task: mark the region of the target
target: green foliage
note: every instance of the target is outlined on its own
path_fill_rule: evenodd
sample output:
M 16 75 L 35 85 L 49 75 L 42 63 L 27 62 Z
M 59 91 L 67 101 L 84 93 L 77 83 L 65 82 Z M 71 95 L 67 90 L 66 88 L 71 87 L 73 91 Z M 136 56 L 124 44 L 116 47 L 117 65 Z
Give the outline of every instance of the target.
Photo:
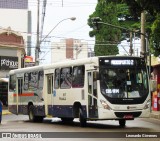
M 108 42 L 111 44 L 117 42 L 121 40 L 123 35 L 129 35 L 128 31 L 121 30 L 113 27 L 101 24 L 99 24 L 95 27 L 91 20 L 94 17 L 100 17 L 104 23 L 109 23 L 113 25 L 118 25 L 129 29 L 140 30 L 141 23 L 140 22 L 141 11 L 146 11 L 146 23 L 145 27 L 146 31 L 150 38 L 150 42 L 152 49 L 152 51 L 157 57 L 160 53 L 160 17 L 159 19 L 160 13 L 160 0 L 98 0 L 97 6 L 96 7 L 95 12 L 89 16 L 88 23 L 88 24 L 93 30 L 89 32 L 90 37 L 95 37 L 96 41 L 95 50 L 95 54 L 98 55 L 107 55 L 116 54 L 118 53 L 118 49 L 116 45 L 99 45 L 99 44 L 104 42 Z
M 159 26 L 160 24 L 159 19 L 160 7 L 160 0 L 131 0 L 133 1 L 124 0 L 129 7 L 129 9 L 132 15 L 135 15 L 133 16 L 138 17 L 142 11 L 146 11 L 146 24 L 145 26 L 146 32 L 149 36 L 150 44 L 152 51 L 152 53 L 156 56 L 158 56 L 160 53 L 160 36 L 159 31 L 160 33 Z
M 89 32 L 89 35 L 92 37 L 96 36 L 95 37 L 96 41 L 95 50 L 95 55 L 98 56 L 109 55 L 113 55 L 118 54 L 118 50 L 117 45 L 110 45 L 112 44 L 119 41 L 120 37 L 120 30 L 103 24 L 98 24 L 96 28 L 94 24 L 92 24 L 92 18 L 95 17 L 99 17 L 101 18 L 103 22 L 109 23 L 114 25 L 118 25 L 117 11 L 117 7 L 114 2 L 107 0 L 108 1 L 103 0 L 99 0 L 97 5 L 96 8 L 95 12 L 89 16 L 88 23 L 91 28 L 93 28 L 93 30 Z M 106 45 L 106 42 L 109 42 L 109 44 L 107 43 Z M 96 29 L 98 26 L 98 30 Z M 99 45 L 100 44 L 102 45 Z
M 151 28 L 152 32 L 151 41 L 151 45 L 152 51 L 155 56 L 159 56 L 160 54 L 160 14 L 157 14 L 157 18 L 154 22 Z
M 133 30 L 133 29 L 135 30 L 139 30 L 140 28 L 140 17 L 136 17 L 130 13 L 129 6 L 125 3 L 121 3 L 123 2 L 117 4 L 118 8 L 118 16 L 117 14 L 118 18 L 119 24 L 121 27 L 124 27 L 128 29 Z M 125 34 L 129 35 L 129 32 L 124 30 L 122 30 L 122 36 Z M 128 38 L 129 38 L 129 36 L 125 36 Z M 124 39 L 124 37 L 121 38 Z

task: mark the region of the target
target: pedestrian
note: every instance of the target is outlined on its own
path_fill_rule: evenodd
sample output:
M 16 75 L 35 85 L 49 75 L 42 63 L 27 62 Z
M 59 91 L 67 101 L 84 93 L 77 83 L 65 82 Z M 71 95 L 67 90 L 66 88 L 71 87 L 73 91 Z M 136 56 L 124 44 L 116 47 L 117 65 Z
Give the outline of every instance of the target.
M 3 104 L 0 99 L 0 123 L 1 125 L 2 115 L 2 108 Z

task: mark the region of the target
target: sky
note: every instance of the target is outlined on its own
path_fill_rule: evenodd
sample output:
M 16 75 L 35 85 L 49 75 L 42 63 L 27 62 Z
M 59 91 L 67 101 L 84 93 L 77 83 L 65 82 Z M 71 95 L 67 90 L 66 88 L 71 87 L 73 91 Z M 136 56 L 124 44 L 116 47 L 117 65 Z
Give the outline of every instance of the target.
M 119 53 L 119 54 L 124 55 L 130 55 L 129 51 L 130 49 L 130 42 L 126 41 L 128 40 L 130 39 L 125 40 L 121 41 L 122 42 L 118 45 Z M 134 39 L 133 37 L 132 43 L 133 51 L 133 55 L 136 56 L 140 56 L 140 38 L 135 37 Z
M 51 63 L 51 43 L 54 42 L 58 42 L 62 39 L 70 38 L 79 39 L 83 41 L 88 42 L 88 47 L 93 49 L 94 48 L 95 38 L 93 38 L 89 37 L 89 33 L 92 29 L 87 25 L 87 21 L 89 17 L 95 10 L 96 5 L 98 0 L 47 0 L 46 12 L 45 13 L 43 31 L 43 35 L 42 39 L 54 28 L 55 28 L 51 34 L 45 40 L 41 46 L 41 52 L 40 54 L 41 64 L 47 64 Z M 29 0 L 29 8 L 32 12 L 32 32 L 36 33 L 37 27 L 37 0 Z M 129 54 L 129 49 L 130 43 L 125 40 L 123 41 L 122 41 L 120 45 L 118 45 L 120 55 L 121 54 Z M 140 49 L 140 40 L 136 38 L 137 39 L 133 39 L 133 49 L 135 50 L 134 55 L 139 55 Z M 40 0 L 40 32 L 41 30 L 42 12 L 42 8 L 43 0 Z M 36 47 L 36 34 L 31 34 L 33 35 L 32 40 L 33 43 L 32 46 Z M 64 19 L 69 18 L 72 17 L 76 17 L 76 21 L 67 20 L 62 21 L 64 22 L 60 22 Z M 34 48 L 33 47 L 32 52 L 32 56 L 34 56 Z
M 50 51 L 49 47 L 51 42 L 58 42 L 62 39 L 70 38 L 79 39 L 83 40 L 88 42 L 89 46 L 93 47 L 94 45 L 94 38 L 90 38 L 89 35 L 89 31 L 91 31 L 90 27 L 87 25 L 87 21 L 89 17 L 95 10 L 96 4 L 97 4 L 97 0 L 47 0 L 46 12 L 45 13 L 43 31 L 43 35 L 42 39 L 58 24 L 58 25 L 48 37 L 42 45 L 41 48 L 43 52 L 41 53 L 40 57 L 45 60 L 41 61 L 44 63 L 50 63 L 50 61 L 48 58 L 49 54 L 50 56 Z M 29 0 L 29 8 L 32 12 L 32 32 L 36 32 L 37 28 L 37 0 Z M 42 0 L 40 0 L 40 24 L 41 24 L 42 16 Z M 76 17 L 76 21 L 67 20 L 60 22 L 64 19 L 69 18 L 72 17 Z M 35 35 L 32 39 L 34 47 L 36 44 L 36 37 Z M 40 26 L 40 32 L 41 30 L 41 25 Z

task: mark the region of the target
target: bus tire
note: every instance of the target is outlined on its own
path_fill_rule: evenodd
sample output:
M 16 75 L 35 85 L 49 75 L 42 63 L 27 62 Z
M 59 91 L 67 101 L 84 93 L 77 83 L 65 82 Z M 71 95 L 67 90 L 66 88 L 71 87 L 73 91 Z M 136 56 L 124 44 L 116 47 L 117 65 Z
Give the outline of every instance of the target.
M 73 122 L 74 118 L 61 118 L 62 122 Z
M 37 116 L 35 117 L 36 121 L 37 122 L 43 122 L 44 117 L 42 116 Z
M 119 122 L 120 127 L 125 127 L 126 123 L 126 120 L 124 119 L 120 119 Z
M 79 110 L 79 116 L 80 126 L 82 127 L 86 127 L 86 117 L 85 119 L 84 114 L 81 107 Z
M 35 116 L 34 110 L 34 106 L 32 105 L 30 105 L 29 108 L 29 120 L 32 122 L 42 122 L 44 118 L 44 116 Z
M 29 107 L 29 113 L 28 111 L 29 116 L 29 120 L 32 122 L 35 122 L 36 121 L 36 117 L 34 113 L 34 107 L 35 106 L 31 105 Z

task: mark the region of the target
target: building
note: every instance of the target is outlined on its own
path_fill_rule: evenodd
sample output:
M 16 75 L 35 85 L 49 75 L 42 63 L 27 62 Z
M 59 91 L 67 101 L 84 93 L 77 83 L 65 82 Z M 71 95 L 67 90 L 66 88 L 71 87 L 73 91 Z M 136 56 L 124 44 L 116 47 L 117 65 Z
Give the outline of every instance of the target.
M 68 59 L 76 59 L 85 58 L 89 57 L 89 54 L 91 57 L 90 49 L 88 49 L 88 43 L 86 42 L 80 41 L 82 40 L 74 39 L 71 38 L 69 39 L 60 40 L 60 42 L 54 42 L 52 43 L 51 54 L 51 63 L 62 61 Z
M 155 111 L 160 111 L 160 57 L 157 57 L 151 56 L 151 63 L 152 69 L 151 78 L 150 82 L 151 80 L 151 89 L 152 105 L 152 110 Z
M 31 33 L 31 11 L 28 11 L 28 0 L 1 0 L 0 3 L 0 17 L 1 19 L 0 26 L 1 30 L 3 27 L 4 29 L 10 27 L 11 27 L 12 30 L 15 31 L 21 32 L 22 35 L 26 46 L 27 46 L 27 55 L 31 56 L 31 36 L 27 33 Z
M 23 63 L 24 61 L 23 60 L 26 53 L 25 52 L 25 46 L 23 36 L 17 32 L 12 31 L 10 27 L 7 29 L 0 29 L 0 97 L 1 101 L 5 104 L 7 104 L 8 86 L 8 74 L 10 70 L 19 68 L 23 67 L 24 64 Z

